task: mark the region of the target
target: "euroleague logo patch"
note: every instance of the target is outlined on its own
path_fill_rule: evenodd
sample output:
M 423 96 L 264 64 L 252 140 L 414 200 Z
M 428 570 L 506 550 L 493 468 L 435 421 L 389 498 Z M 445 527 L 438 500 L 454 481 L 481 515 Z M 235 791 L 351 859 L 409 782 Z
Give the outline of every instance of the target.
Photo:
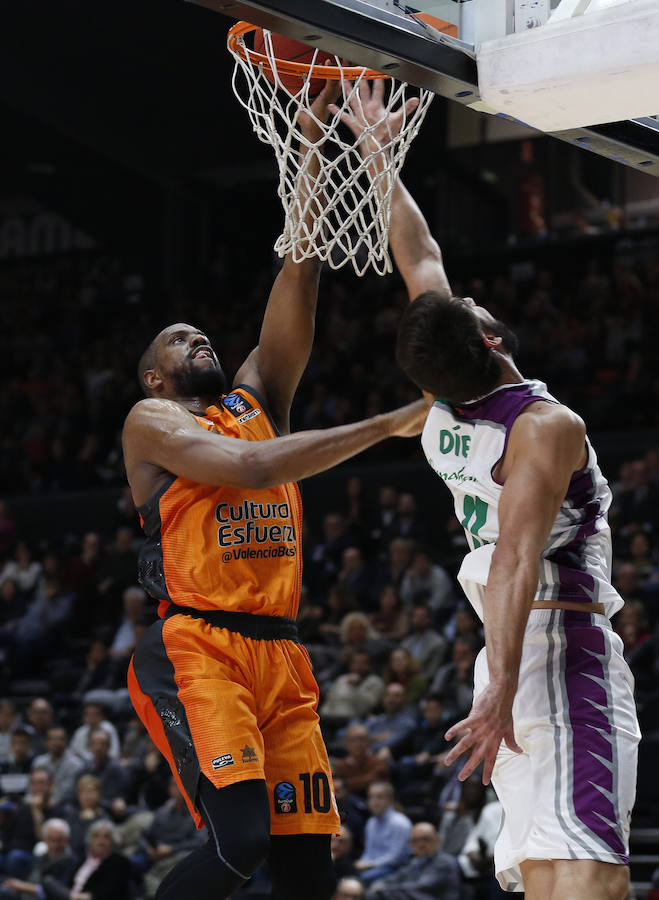
M 253 409 L 251 403 L 241 395 L 236 393 L 232 393 L 224 397 L 222 402 L 225 407 L 234 417 L 238 418 Z
M 296 791 L 295 787 L 290 782 L 279 782 L 274 789 L 274 809 L 276 814 L 288 814 L 297 812 Z

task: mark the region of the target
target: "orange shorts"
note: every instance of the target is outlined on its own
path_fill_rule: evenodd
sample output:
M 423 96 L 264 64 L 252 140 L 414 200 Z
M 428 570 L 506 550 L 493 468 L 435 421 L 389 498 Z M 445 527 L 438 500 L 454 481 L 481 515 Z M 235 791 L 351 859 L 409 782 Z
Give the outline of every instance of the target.
M 270 800 L 271 834 L 334 834 L 340 830 L 328 758 L 320 730 L 317 710 L 318 690 L 305 648 L 291 640 L 253 639 L 226 628 L 209 625 L 204 619 L 178 614 L 152 624 L 139 642 L 129 669 L 128 684 L 133 705 L 155 744 L 167 759 L 199 829 L 203 824 L 196 805 L 200 771 L 218 788 L 244 780 L 265 779 Z

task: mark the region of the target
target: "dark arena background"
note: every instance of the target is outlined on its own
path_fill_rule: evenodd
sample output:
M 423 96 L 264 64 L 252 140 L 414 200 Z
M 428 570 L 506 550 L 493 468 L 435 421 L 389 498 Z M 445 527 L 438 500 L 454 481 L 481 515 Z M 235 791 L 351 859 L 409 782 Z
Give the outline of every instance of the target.
M 117 900 L 153 897 L 160 878 L 198 839 L 162 762 L 132 711 L 124 686 L 130 652 L 156 610 L 135 582 L 142 529 L 125 484 L 120 437 L 123 419 L 139 395 L 135 364 L 148 341 L 168 322 L 188 321 L 206 330 L 230 378 L 255 343 L 266 299 L 280 262 L 271 248 L 282 224 L 273 152 L 257 140 L 230 87 L 231 61 L 224 46 L 230 19 L 179 0 L 116 0 L 112 4 L 26 0 L 4 6 L 0 41 L 0 370 L 0 880 L 0 898 L 24 897 L 10 879 L 37 879 L 42 819 L 56 817 L 69 823 L 72 850 L 83 860 L 85 832 L 90 823 L 110 818 L 131 869 Z M 519 368 L 583 416 L 612 490 L 613 581 L 627 603 L 614 622 L 634 674 L 641 729 L 638 798 L 632 821 L 632 897 L 654 897 L 652 879 L 659 866 L 659 395 L 659 179 L 507 122 L 488 118 L 437 97 L 402 172 L 440 243 L 454 294 L 471 296 L 514 328 L 520 339 Z M 320 711 L 331 758 L 347 757 L 345 725 L 355 717 L 366 723 L 372 740 L 367 779 L 342 777 L 337 796 L 346 828 L 334 851 L 337 872 L 350 875 L 362 849 L 368 779 L 391 779 L 400 811 L 438 826 L 446 850 L 458 857 L 465 898 L 494 897 L 488 854 L 475 865 L 463 845 L 489 795 L 473 778 L 461 792 L 452 771 L 440 766 L 444 729 L 470 706 L 471 667 L 483 638 L 454 578 L 466 545 L 446 491 L 424 460 L 418 440 L 392 439 L 302 486 L 305 509 L 304 584 L 299 623 L 321 688 Z M 293 406 L 293 430 L 328 427 L 394 408 L 417 395 L 394 361 L 395 331 L 408 296 L 398 275 L 356 277 L 349 267 L 335 271 L 324 267 L 314 350 Z M 349 654 L 366 647 L 371 655 L 371 698 L 350 713 L 333 691 L 347 671 Z M 431 652 L 418 661 L 415 604 L 429 604 Z M 264 866 L 237 896 L 268 897 L 270 875 Z M 110 746 L 88 748 L 89 729 L 102 721 Z M 38 782 L 43 764 L 57 772 L 53 781 Z M 57 740 L 67 748 L 59 766 Z

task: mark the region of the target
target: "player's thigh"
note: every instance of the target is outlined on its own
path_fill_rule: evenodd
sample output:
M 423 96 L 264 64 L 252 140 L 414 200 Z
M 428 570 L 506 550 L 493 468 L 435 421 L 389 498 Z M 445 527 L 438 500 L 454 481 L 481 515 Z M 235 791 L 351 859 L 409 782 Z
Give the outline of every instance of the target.
M 581 900 L 586 897 L 590 900 L 625 900 L 629 887 L 629 871 L 626 866 L 586 859 L 561 859 L 559 860 L 526 860 L 520 866 L 523 875 L 526 900 Z
M 340 824 L 335 802 L 329 760 L 320 729 L 317 711 L 318 691 L 305 649 L 291 642 L 269 642 L 259 663 L 263 673 L 269 672 L 269 691 L 259 698 L 259 721 L 265 748 L 265 775 L 269 790 L 271 805 L 272 834 L 332 834 L 338 832 Z
M 199 825 L 200 817 L 195 807 L 199 777 L 201 771 L 217 789 L 244 780 L 265 778 L 263 741 L 257 725 L 254 692 L 249 661 L 245 659 L 244 639 L 223 629 L 212 628 L 201 620 L 182 616 L 177 616 L 153 624 L 138 645 L 129 676 L 131 698 L 136 710 L 157 746 L 168 760 L 174 774 Z

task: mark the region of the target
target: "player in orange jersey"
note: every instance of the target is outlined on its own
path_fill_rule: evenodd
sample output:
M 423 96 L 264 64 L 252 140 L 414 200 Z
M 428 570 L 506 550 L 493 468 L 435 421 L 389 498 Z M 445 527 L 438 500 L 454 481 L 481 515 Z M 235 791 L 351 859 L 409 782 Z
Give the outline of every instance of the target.
M 296 264 L 288 257 L 269 296 L 258 344 L 239 370 L 227 395 L 223 371 L 207 337 L 192 325 L 176 324 L 162 330 L 140 360 L 139 375 L 146 397 L 128 413 L 123 435 L 126 472 L 147 537 L 140 559 L 140 581 L 159 602 L 160 619 L 148 629 L 137 648 L 128 675 L 134 707 L 169 763 L 198 826 L 207 825 L 210 840 L 171 870 L 158 889 L 157 900 L 221 900 L 240 887 L 267 856 L 276 900 L 329 900 L 334 888 L 329 836 L 340 829 L 327 755 L 317 721 L 318 690 L 295 625 L 301 582 L 301 502 L 295 481 L 333 466 L 390 435 L 409 436 L 420 433 L 427 409 L 425 401 L 357 423 L 325 430 L 288 434 L 291 401 L 310 354 L 320 266 L 315 259 Z

